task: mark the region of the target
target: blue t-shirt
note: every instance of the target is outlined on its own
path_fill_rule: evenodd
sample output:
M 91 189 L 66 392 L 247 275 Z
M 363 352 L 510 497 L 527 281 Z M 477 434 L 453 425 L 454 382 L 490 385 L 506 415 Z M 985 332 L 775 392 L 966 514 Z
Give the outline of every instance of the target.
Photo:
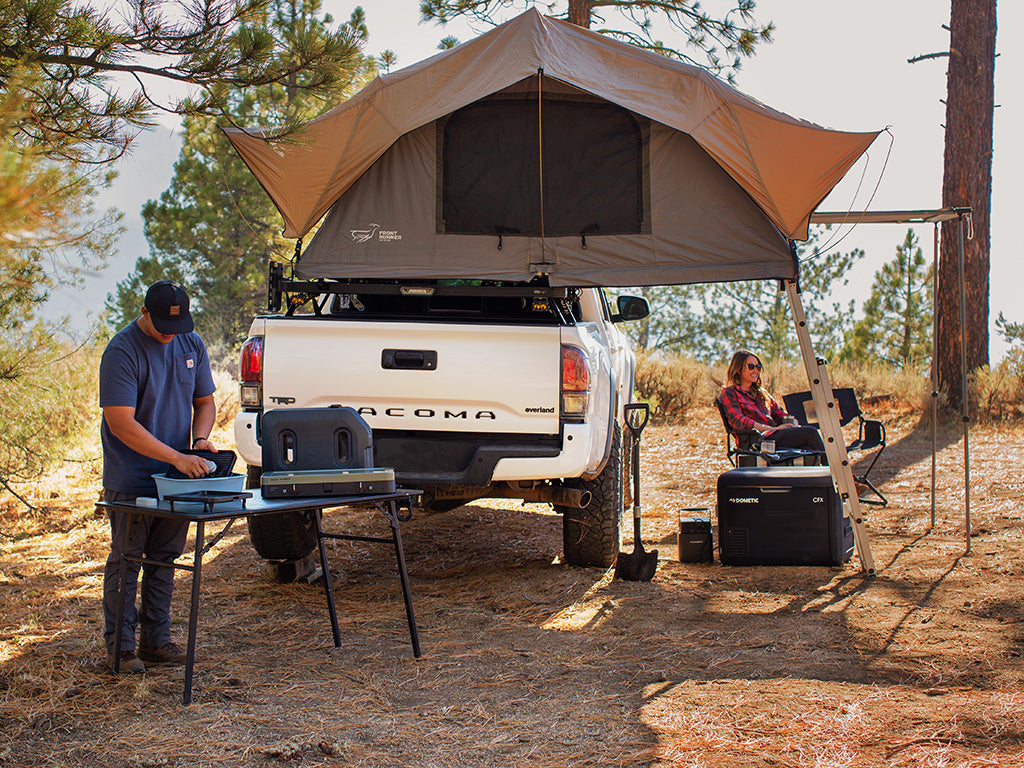
M 99 391 L 100 406 L 126 406 L 135 408 L 134 418 L 158 439 L 177 450 L 190 448 L 193 400 L 211 395 L 215 390 L 205 345 L 197 333 L 178 334 L 169 344 L 163 344 L 145 334 L 135 321 L 112 337 L 100 362 Z M 103 488 L 139 496 L 153 496 L 157 492 L 151 475 L 167 472 L 169 465 L 139 454 L 115 437 L 103 418 L 101 425 L 101 437 L 104 456 Z

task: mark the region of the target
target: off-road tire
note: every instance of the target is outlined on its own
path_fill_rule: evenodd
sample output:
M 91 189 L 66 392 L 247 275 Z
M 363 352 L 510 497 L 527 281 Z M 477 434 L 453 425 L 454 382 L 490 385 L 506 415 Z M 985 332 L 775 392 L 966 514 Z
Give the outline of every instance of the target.
M 555 509 L 563 515 L 563 546 L 564 560 L 568 565 L 606 568 L 615 563 L 620 547 L 620 529 L 623 507 L 623 468 L 622 433 L 620 425 L 616 424 L 613 431 L 611 449 L 607 463 L 599 475 L 590 481 L 581 478 L 565 480 L 566 487 L 590 491 L 591 500 L 587 507 L 578 508 L 555 505 Z
M 303 512 L 287 512 L 274 515 L 260 515 L 247 518 L 250 540 L 257 553 L 262 557 L 269 560 L 293 560 L 301 558 L 314 551 L 317 545 L 316 533 L 308 514 Z M 259 488 L 262 468 L 257 466 L 251 466 L 247 468 L 246 488 Z

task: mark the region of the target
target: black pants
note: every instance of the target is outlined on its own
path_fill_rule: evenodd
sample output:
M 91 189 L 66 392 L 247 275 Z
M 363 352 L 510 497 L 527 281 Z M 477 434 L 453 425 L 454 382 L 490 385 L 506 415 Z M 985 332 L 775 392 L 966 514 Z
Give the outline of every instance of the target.
M 105 624 L 104 637 L 108 650 L 113 649 L 116 625 L 119 567 L 124 554 L 138 557 L 143 555 L 156 561 L 173 562 L 184 550 L 189 524 L 178 520 L 140 515 L 135 517 L 127 553 L 122 553 L 122 532 L 128 516 L 116 510 L 108 510 L 111 526 L 111 549 L 104 572 L 103 608 Z M 141 645 L 158 646 L 170 641 L 170 609 L 174 580 L 174 568 L 147 565 L 143 568 L 140 608 L 136 609 L 136 594 L 140 563 L 128 561 L 126 565 L 125 609 L 121 643 L 122 650 L 134 650 L 136 646 L 135 630 L 141 623 Z M 104 501 L 124 501 L 135 497 L 104 488 Z

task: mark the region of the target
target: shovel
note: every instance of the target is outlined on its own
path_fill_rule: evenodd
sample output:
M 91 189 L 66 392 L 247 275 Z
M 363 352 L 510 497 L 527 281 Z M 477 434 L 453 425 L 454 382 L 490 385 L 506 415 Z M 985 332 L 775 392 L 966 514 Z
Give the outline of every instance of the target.
M 658 558 L 657 550 L 647 553 L 643 548 L 640 532 L 641 522 L 639 454 L 640 435 L 649 420 L 650 410 L 647 403 L 633 403 L 624 406 L 625 420 L 632 435 L 633 495 L 634 552 L 630 553 L 619 553 L 615 567 L 615 577 L 632 581 L 652 581 L 657 568 Z

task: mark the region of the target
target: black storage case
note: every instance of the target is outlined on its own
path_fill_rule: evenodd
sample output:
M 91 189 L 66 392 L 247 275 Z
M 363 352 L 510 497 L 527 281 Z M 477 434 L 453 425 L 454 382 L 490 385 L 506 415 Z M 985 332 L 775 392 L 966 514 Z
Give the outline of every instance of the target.
M 849 519 L 843 516 L 841 500 L 833 485 L 829 468 L 825 467 L 752 467 L 735 469 L 719 475 L 717 489 L 720 560 L 724 565 L 841 565 L 851 558 L 853 547 L 853 534 Z
M 680 527 L 677 540 L 678 558 L 680 563 L 706 563 L 713 562 L 713 539 L 710 519 L 706 517 L 680 517 Z
M 261 422 L 262 467 L 264 472 L 374 468 L 372 432 L 370 427 L 356 411 L 349 407 L 332 406 L 325 408 L 274 409 L 264 412 Z

